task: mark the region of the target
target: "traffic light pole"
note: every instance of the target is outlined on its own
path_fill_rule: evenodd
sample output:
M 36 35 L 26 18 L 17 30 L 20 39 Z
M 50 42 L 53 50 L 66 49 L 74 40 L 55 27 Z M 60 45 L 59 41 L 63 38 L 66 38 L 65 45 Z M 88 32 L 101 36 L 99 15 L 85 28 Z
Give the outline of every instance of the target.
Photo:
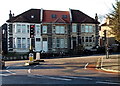
M 105 47 L 106 57 L 107 60 L 109 57 L 109 53 L 108 44 L 108 40 L 106 34 L 106 32 L 108 31 L 104 30 L 104 38 L 105 40 L 104 41 L 105 45 L 104 43 Z

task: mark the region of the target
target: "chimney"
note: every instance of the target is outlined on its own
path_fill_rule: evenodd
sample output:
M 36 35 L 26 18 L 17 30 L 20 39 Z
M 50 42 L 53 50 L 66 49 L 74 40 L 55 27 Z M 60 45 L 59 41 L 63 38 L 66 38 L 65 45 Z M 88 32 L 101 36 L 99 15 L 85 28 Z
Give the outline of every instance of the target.
M 95 16 L 95 20 L 98 21 L 98 17 L 96 12 Z
M 9 19 L 13 18 L 12 17 L 11 11 L 10 9 Z

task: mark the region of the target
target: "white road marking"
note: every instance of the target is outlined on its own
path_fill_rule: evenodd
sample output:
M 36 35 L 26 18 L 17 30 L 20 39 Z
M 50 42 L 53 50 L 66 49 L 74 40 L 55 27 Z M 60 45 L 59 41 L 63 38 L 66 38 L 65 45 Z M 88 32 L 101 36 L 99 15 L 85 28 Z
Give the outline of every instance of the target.
M 9 67 L 9 66 L 5 68 L 7 69 L 11 68 Z
M 83 77 L 79 79 L 81 79 L 92 80 L 94 79 Z
M 108 82 L 97 81 L 96 83 L 108 84 L 120 84 L 120 83 Z
M 5 70 L 8 72 L 12 74 L 17 74 L 15 73 L 14 73 L 8 70 Z
M 72 78 L 76 79 L 77 78 L 79 77 L 69 76 L 59 76 L 61 77 Z
M 10 76 L 12 74 L 0 74 L 0 76 Z
M 62 80 L 67 81 L 71 81 L 72 79 L 63 78 L 55 77 L 48 76 L 42 75 L 28 75 L 29 77 L 40 78 L 45 78 L 49 79 Z
M 71 79 L 61 78 L 56 77 L 58 78 L 55 77 L 50 77 L 48 76 L 47 78 L 59 80 L 71 81 Z
M 31 69 L 28 69 L 28 73 L 31 73 Z
M 87 63 L 84 68 L 85 69 L 87 69 L 87 67 L 89 63 Z

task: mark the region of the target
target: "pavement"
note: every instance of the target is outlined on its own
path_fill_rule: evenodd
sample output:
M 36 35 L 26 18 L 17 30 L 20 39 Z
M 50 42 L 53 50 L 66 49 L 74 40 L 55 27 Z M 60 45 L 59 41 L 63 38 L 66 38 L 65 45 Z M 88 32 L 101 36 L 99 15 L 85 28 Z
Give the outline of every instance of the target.
M 103 70 L 104 71 L 111 72 L 120 73 L 120 54 L 115 54 L 117 55 L 109 55 L 109 57 L 110 58 L 106 59 L 106 56 L 102 56 L 102 57 L 98 59 L 96 67 L 99 69 Z

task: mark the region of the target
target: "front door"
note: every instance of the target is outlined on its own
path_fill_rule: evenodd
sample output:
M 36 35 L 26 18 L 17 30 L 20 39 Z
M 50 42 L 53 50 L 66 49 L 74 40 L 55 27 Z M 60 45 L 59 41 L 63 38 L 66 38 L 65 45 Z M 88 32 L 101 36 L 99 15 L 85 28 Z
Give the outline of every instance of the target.
M 39 51 L 38 52 L 42 50 L 41 45 L 41 39 L 40 38 L 36 38 L 35 45 L 35 51 Z

